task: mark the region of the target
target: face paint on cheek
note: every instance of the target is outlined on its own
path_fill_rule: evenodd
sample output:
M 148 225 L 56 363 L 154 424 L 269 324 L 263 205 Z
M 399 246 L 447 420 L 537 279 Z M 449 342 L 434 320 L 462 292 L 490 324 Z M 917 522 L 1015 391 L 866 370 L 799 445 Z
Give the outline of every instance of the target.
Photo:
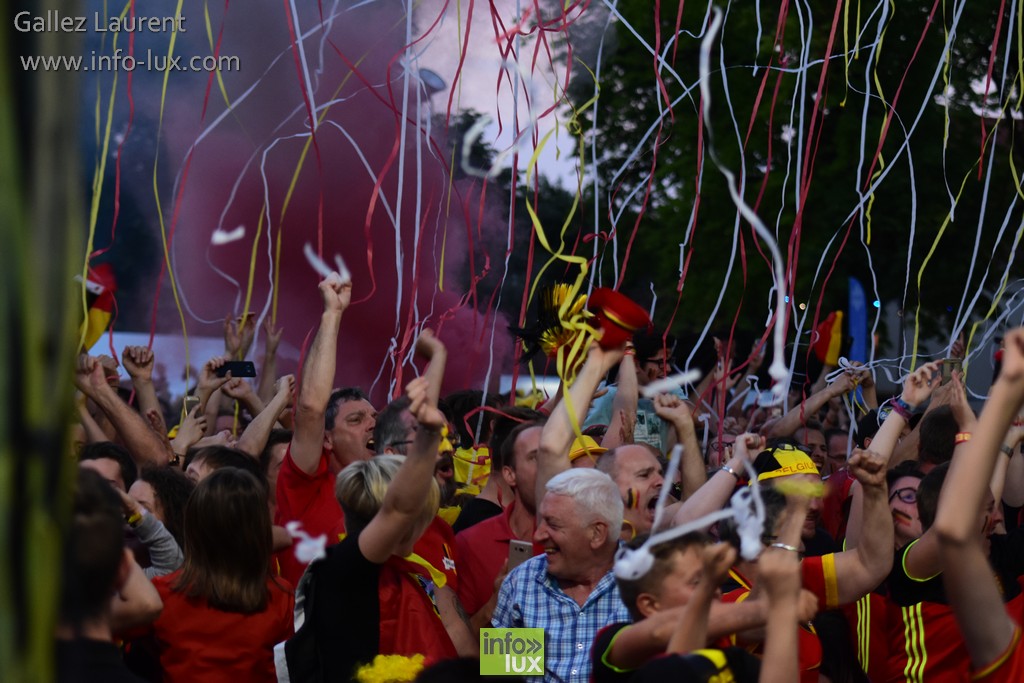
M 627 509 L 638 509 L 640 504 L 640 495 L 638 490 L 630 488 L 627 491 L 626 505 Z

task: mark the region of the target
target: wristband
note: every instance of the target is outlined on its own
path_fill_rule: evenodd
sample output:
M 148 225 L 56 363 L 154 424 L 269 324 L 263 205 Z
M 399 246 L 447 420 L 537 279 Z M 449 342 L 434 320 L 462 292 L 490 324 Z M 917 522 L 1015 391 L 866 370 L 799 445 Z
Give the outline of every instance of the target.
M 736 479 L 738 483 L 742 483 L 743 479 L 737 472 L 727 465 L 724 465 L 719 469 L 732 475 Z
M 782 543 L 781 542 L 771 543 L 770 547 L 790 551 L 799 554 L 800 552 L 799 548 L 791 545 Z
M 972 436 L 971 432 L 958 432 L 955 436 L 955 444 L 959 445 L 971 440 Z
M 1014 454 L 1014 448 L 1009 446 L 1004 443 L 1000 446 L 1000 450 L 1009 457 L 1012 458 Z
M 140 511 L 136 511 L 126 518 L 127 523 L 130 527 L 135 528 L 140 523 L 142 519 L 142 515 Z
M 914 412 L 914 408 L 900 396 L 896 396 L 893 400 L 891 404 L 894 411 L 906 420 L 909 421 Z

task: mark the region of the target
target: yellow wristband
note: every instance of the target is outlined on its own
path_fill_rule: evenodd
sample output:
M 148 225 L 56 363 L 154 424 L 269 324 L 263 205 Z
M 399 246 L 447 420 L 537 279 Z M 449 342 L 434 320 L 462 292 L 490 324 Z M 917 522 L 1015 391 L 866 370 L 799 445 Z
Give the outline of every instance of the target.
M 136 527 L 142 519 L 142 515 L 140 511 L 136 511 L 126 518 L 128 525 L 132 527 Z
M 958 432 L 955 436 L 955 444 L 961 444 L 971 440 L 972 436 L 972 432 Z

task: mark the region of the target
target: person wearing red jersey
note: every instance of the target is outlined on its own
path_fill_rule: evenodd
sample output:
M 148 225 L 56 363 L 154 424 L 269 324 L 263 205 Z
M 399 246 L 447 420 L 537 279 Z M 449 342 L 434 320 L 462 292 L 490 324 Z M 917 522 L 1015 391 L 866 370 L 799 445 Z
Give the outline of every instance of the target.
M 885 469 L 886 454 L 856 450 L 848 466 L 862 486 L 863 497 L 850 527 L 865 539 L 851 550 L 814 557 L 804 557 L 801 561 L 802 586 L 817 596 L 821 609 L 830 609 L 854 602 L 878 585 L 889 571 L 892 559 L 892 524 L 886 500 Z M 777 494 L 789 487 L 799 493 L 805 488 L 820 487 L 820 478 L 813 463 L 807 455 L 795 448 L 782 447 L 760 453 L 753 466 L 759 474 L 759 482 L 770 482 L 776 492 L 765 491 L 766 507 L 774 497 L 776 511 L 781 507 Z M 776 519 L 766 519 L 766 544 L 797 552 L 809 525 L 813 523 L 813 515 L 805 515 L 794 532 L 795 521 L 787 524 Z M 812 625 L 800 629 L 800 680 L 808 683 L 818 681 L 821 658 L 821 645 Z M 730 573 L 733 588 L 723 595 L 725 602 L 746 600 L 757 584 L 758 568 L 755 563 L 740 561 Z M 787 528 L 786 534 L 774 529 Z
M 363 393 L 357 389 L 332 390 L 336 367 L 338 333 L 342 317 L 351 302 L 352 283 L 343 283 L 335 273 L 318 284 L 324 308 L 319 327 L 305 358 L 295 408 L 294 433 L 277 478 L 275 523 L 283 526 L 292 521 L 299 521 L 310 536 L 331 535 L 343 515 L 334 494 L 335 475 L 349 463 L 372 458 L 371 438 L 376 412 Z M 305 567 L 290 549 L 279 555 L 282 577 L 296 585 Z
M 1024 680 L 1024 648 L 1019 647 L 1022 628 L 1006 611 L 1000 589 L 987 558 L 978 529 L 978 522 L 1002 453 L 1002 441 L 1024 403 L 1024 329 L 1017 328 L 1006 335 L 1001 369 L 970 438 L 964 445 L 962 457 L 954 457 L 946 483 L 940 495 L 934 526 L 938 538 L 939 556 L 947 595 L 970 658 L 975 680 L 999 683 Z
M 273 647 L 292 635 L 294 602 L 291 586 L 270 575 L 271 535 L 265 489 L 249 472 L 226 466 L 211 474 L 196 487 L 185 509 L 185 563 L 180 571 L 153 580 L 165 606 L 159 618 L 139 636 L 153 634 L 164 681 L 193 681 L 198 682 L 247 681 L 272 683 L 275 679 Z

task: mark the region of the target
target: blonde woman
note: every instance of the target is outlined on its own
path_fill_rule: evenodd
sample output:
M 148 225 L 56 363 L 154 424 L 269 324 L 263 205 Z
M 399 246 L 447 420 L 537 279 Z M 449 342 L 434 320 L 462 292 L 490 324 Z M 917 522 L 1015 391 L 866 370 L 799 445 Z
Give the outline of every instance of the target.
M 407 456 L 386 455 L 350 464 L 338 475 L 335 492 L 344 514 L 347 535 L 339 544 L 329 547 L 325 558 L 310 565 L 300 591 L 305 614 L 303 626 L 285 648 L 290 680 L 350 681 L 359 665 L 370 663 L 377 654 L 424 655 L 428 663 L 458 656 L 435 610 L 432 598 L 433 587 L 428 570 L 408 559 L 415 544 L 437 514 L 440 494 L 433 474 L 445 418 L 430 397 L 427 378 L 417 378 L 405 390 L 411 402 L 409 409 L 418 422 L 414 439 Z

